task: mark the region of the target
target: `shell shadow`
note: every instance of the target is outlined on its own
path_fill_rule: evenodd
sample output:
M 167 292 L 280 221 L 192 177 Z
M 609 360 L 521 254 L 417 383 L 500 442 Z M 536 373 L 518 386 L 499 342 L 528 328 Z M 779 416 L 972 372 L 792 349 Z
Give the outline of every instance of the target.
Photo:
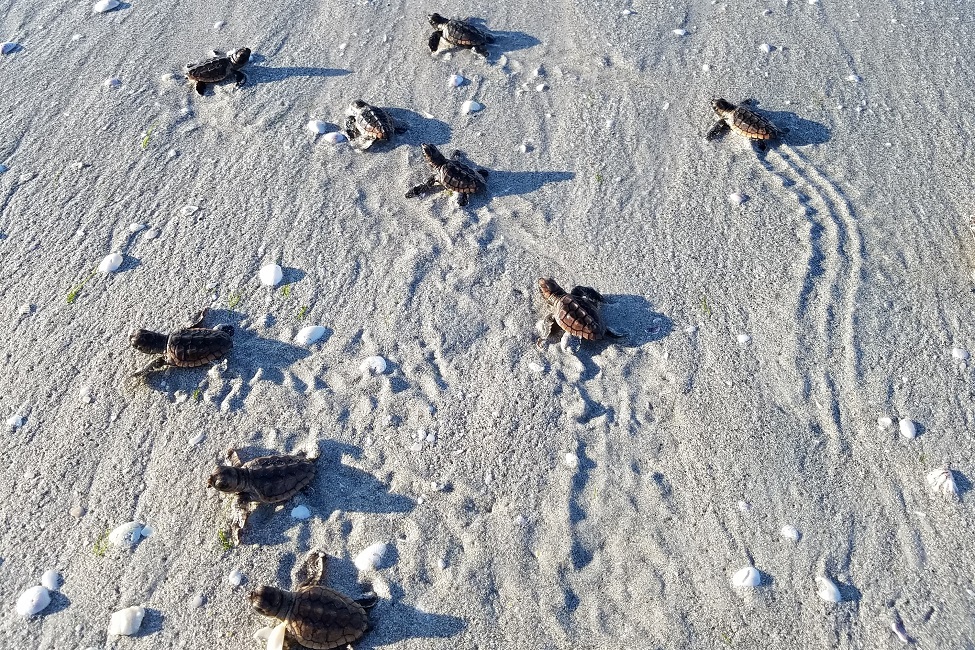
M 50 591 L 50 603 L 39 615 L 44 617 L 56 614 L 68 608 L 71 604 L 70 599 L 59 591 Z
M 960 498 L 971 491 L 973 486 L 971 480 L 964 474 L 958 470 L 951 470 L 952 473 L 955 480 L 959 498 Z
M 399 584 L 390 582 L 389 586 L 390 594 L 389 600 L 381 599 L 370 613 L 371 628 L 362 639 L 356 642 L 355 647 L 359 650 L 373 650 L 410 639 L 447 639 L 455 636 L 467 628 L 467 621 L 454 616 L 431 613 L 403 603 L 405 592 Z
M 151 608 L 144 608 L 145 614 L 141 625 L 138 631 L 134 636 L 138 638 L 145 637 L 153 634 L 162 630 L 163 624 L 165 620 L 165 615 L 159 610 Z

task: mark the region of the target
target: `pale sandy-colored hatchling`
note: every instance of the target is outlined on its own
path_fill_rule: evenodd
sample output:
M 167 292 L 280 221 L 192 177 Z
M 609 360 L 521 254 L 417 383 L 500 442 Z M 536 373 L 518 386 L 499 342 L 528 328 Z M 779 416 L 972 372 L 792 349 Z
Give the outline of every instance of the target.
M 275 627 L 267 641 L 267 649 L 289 648 L 296 644 L 315 650 L 328 650 L 345 647 L 359 639 L 371 628 L 367 610 L 376 605 L 377 597 L 371 593 L 362 598 L 354 600 L 324 585 L 327 560 L 326 554 L 319 550 L 312 550 L 296 575 L 297 584 L 294 591 L 287 591 L 271 586 L 262 586 L 250 593 L 249 598 L 252 607 L 260 614 L 278 619 L 282 622 Z
M 540 278 L 538 282 L 540 292 L 550 311 L 545 317 L 540 326 L 542 337 L 536 342 L 540 348 L 560 329 L 570 336 L 592 341 L 596 341 L 606 338 L 621 338 L 625 336 L 608 328 L 601 314 L 601 305 L 607 301 L 599 292 L 590 287 L 576 286 L 567 294 L 553 278 Z
M 136 350 L 148 354 L 160 355 L 134 374 L 134 378 L 154 371 L 175 367 L 197 367 L 217 361 L 226 356 L 233 347 L 234 328 L 227 324 L 218 325 L 212 329 L 200 327 L 209 310 L 204 308 L 187 327 L 167 335 L 145 329 L 137 329 L 130 332 L 129 337 L 130 343 Z
M 406 199 L 424 195 L 428 193 L 440 190 L 446 190 L 457 193 L 458 204 L 463 207 L 467 205 L 469 196 L 486 190 L 486 179 L 489 171 L 479 168 L 475 168 L 463 161 L 463 154 L 455 149 L 450 159 L 445 158 L 437 147 L 432 144 L 422 144 L 421 148 L 424 156 L 434 173 L 427 181 L 410 189 L 406 194 Z
M 357 143 L 361 149 L 368 149 L 375 142 L 389 142 L 395 134 L 405 133 L 407 129 L 392 118 L 387 111 L 379 107 L 370 104 L 358 98 L 350 104 L 345 125 L 346 134 L 351 143 Z
M 240 71 L 248 62 L 252 51 L 248 48 L 240 48 L 228 54 L 215 51 L 211 57 L 199 62 L 188 64 L 185 69 L 186 76 L 193 84 L 198 94 L 203 95 L 208 85 L 222 81 L 232 75 L 235 77 L 236 84 L 238 88 L 246 82 L 246 76 Z
M 745 100 L 737 106 L 723 99 L 719 98 L 712 101 L 712 107 L 719 119 L 705 136 L 708 141 L 716 138 L 730 130 L 755 143 L 760 149 L 764 150 L 769 142 L 785 135 L 789 130 L 785 128 L 776 127 L 770 120 L 748 107 L 756 102 L 752 100 Z
M 452 45 L 471 50 L 483 57 L 487 58 L 489 54 L 486 44 L 495 42 L 494 37 L 489 33 L 474 26 L 465 21 L 458 19 L 448 19 L 437 13 L 429 15 L 429 21 L 434 30 L 428 40 L 428 45 L 431 52 L 436 52 L 440 44 L 441 39 Z
M 208 479 L 208 486 L 221 492 L 237 494 L 229 529 L 229 536 L 235 545 L 239 545 L 241 532 L 250 514 L 261 504 L 280 503 L 291 498 L 307 486 L 315 478 L 317 457 L 307 457 L 303 451 L 292 455 L 278 455 L 261 457 L 242 463 L 235 450 L 227 449 L 227 458 L 230 464 L 218 466 Z

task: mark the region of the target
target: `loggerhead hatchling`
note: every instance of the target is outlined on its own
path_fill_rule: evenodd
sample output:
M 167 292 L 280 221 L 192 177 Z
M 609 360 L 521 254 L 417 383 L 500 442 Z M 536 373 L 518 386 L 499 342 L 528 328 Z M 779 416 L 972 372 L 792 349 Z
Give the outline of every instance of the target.
M 429 36 L 428 45 L 431 52 L 436 52 L 442 39 L 455 46 L 471 50 L 483 57 L 487 58 L 489 54 L 486 44 L 495 42 L 495 38 L 490 34 L 462 20 L 456 19 L 448 19 L 437 13 L 429 15 L 429 21 L 435 31 Z
M 299 452 L 294 455 L 262 456 L 242 464 L 235 450 L 227 449 L 227 458 L 230 464 L 217 467 L 208 480 L 208 486 L 222 492 L 238 494 L 233 506 L 234 513 L 230 525 L 230 537 L 235 545 L 239 545 L 241 532 L 251 512 L 263 503 L 278 503 L 288 500 L 308 485 L 316 474 L 316 457 L 306 458 L 305 452 Z
M 442 189 L 458 193 L 458 205 L 467 206 L 469 195 L 486 190 L 487 170 L 473 167 L 461 161 L 463 157 L 460 151 L 454 151 L 449 161 L 433 144 L 421 144 L 422 150 L 425 158 L 435 172 L 425 183 L 415 186 L 406 193 L 406 198 L 411 198 Z
M 194 86 L 198 94 L 203 95 L 207 86 L 224 80 L 233 74 L 238 87 L 246 83 L 246 76 L 240 70 L 249 60 L 251 53 L 250 48 L 240 48 L 229 54 L 214 51 L 214 55 L 202 61 L 187 65 L 185 74 L 190 81 L 194 82 Z
M 160 355 L 140 370 L 131 376 L 135 377 L 145 375 L 153 371 L 174 367 L 198 367 L 218 360 L 226 356 L 232 348 L 234 329 L 231 325 L 222 324 L 210 329 L 200 327 L 209 310 L 204 308 L 192 321 L 186 329 L 182 329 L 167 335 L 145 329 L 138 329 L 131 331 L 129 336 L 130 344 L 137 350 L 144 353 Z
M 754 142 L 760 150 L 766 149 L 769 141 L 778 138 L 788 133 L 788 129 L 776 127 L 771 121 L 749 108 L 755 100 L 745 100 L 737 106 L 721 98 L 712 101 L 712 108 L 720 118 L 712 127 L 705 136 L 707 140 L 712 140 L 730 130 Z
M 259 613 L 282 621 L 271 634 L 266 647 L 288 647 L 290 641 L 305 647 L 317 650 L 330 650 L 336 648 L 343 648 L 362 637 L 371 628 L 367 610 L 376 605 L 377 599 L 374 594 L 354 600 L 324 585 L 327 560 L 326 553 L 313 549 L 296 575 L 297 585 L 294 591 L 287 591 L 270 586 L 262 586 L 250 593 L 249 600 L 253 608 Z
M 536 342 L 540 348 L 559 329 L 563 330 L 567 335 L 587 340 L 596 341 L 606 337 L 622 339 L 623 335 L 610 330 L 602 318 L 600 305 L 608 301 L 598 292 L 591 287 L 576 286 L 567 294 L 553 278 L 540 278 L 538 283 L 541 294 L 550 310 L 540 325 L 542 337 Z
M 394 134 L 406 132 L 406 128 L 398 123 L 383 109 L 369 104 L 361 99 L 357 99 L 351 103 L 345 125 L 346 134 L 351 142 L 358 142 L 361 149 L 368 149 L 376 141 L 390 141 Z

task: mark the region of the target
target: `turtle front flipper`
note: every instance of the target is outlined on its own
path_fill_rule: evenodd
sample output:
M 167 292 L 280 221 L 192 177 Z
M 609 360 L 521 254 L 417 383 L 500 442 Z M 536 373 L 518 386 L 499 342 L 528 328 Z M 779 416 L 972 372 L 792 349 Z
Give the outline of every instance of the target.
M 379 599 L 377 595 L 372 592 L 370 592 L 362 597 L 353 601 L 366 609 L 371 609 L 378 603 Z
M 195 329 L 200 327 L 204 321 L 209 312 L 209 308 L 205 306 L 205 308 L 193 315 L 188 322 L 187 327 L 189 329 Z
M 608 303 L 608 300 L 596 290 L 590 287 L 582 286 L 574 286 L 570 293 L 575 296 L 587 299 L 597 304 Z
M 723 135 L 731 128 L 725 120 L 720 120 L 714 124 L 705 136 L 705 140 L 709 141 L 717 138 Z
M 206 82 L 200 81 L 195 82 L 195 88 L 196 92 L 200 95 L 204 95 L 208 85 Z
M 356 120 L 355 116 L 347 116 L 345 123 L 345 134 L 350 141 L 354 141 L 359 137 L 360 133 L 356 127 Z
M 471 47 L 472 51 L 481 56 L 485 58 L 489 58 L 489 52 L 487 48 L 484 44 L 480 44 Z
M 458 192 L 458 197 L 457 202 L 460 207 L 464 207 L 468 205 L 469 201 L 469 193 L 463 192 Z
M 620 333 L 613 330 L 607 328 L 606 333 L 606 337 L 614 339 L 621 339 L 626 337 L 626 333 Z
M 475 171 L 479 174 L 486 180 L 487 179 L 489 175 L 489 171 L 487 169 L 479 168 Z
M 239 87 L 243 86 L 247 82 L 247 78 L 245 74 L 240 71 L 236 71 L 235 76 L 236 86 Z
M 431 176 L 425 183 L 415 186 L 406 193 L 405 198 L 412 198 L 430 193 L 438 189 L 441 187 L 435 176 Z
M 241 542 L 241 533 L 250 515 L 258 504 L 250 499 L 246 494 L 239 494 L 233 505 L 233 513 L 229 527 L 230 537 L 235 546 L 239 546 Z
M 147 375 L 155 371 L 172 367 L 172 365 L 167 362 L 165 356 L 161 356 L 154 359 L 149 363 L 138 371 L 132 374 L 131 377 L 138 377 Z
M 304 587 L 321 585 L 324 581 L 326 573 L 328 557 L 326 553 L 320 550 L 317 549 L 310 551 L 303 563 L 296 572 L 296 590 L 300 590 Z
M 439 46 L 440 41 L 441 37 L 441 32 L 438 30 L 433 32 L 429 38 L 428 42 L 428 46 L 431 52 L 436 52 Z
M 536 341 L 536 348 L 541 350 L 552 336 L 557 326 L 557 324 L 553 314 L 547 314 L 541 323 L 539 329 L 540 337 Z

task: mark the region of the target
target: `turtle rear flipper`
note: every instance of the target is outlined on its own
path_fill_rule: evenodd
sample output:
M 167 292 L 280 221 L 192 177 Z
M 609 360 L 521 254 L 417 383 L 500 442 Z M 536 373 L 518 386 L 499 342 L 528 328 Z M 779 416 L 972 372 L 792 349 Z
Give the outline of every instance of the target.
M 201 81 L 197 81 L 195 84 L 195 88 L 196 92 L 200 95 L 204 95 L 207 88 L 209 84 L 205 82 Z
M 164 356 L 161 356 L 154 359 L 149 363 L 138 371 L 132 374 L 131 377 L 138 377 L 147 375 L 155 371 L 166 369 L 173 366 L 167 362 Z
M 235 76 L 236 86 L 239 87 L 243 86 L 246 83 L 247 79 L 246 75 L 240 71 L 236 71 Z
M 469 202 L 469 194 L 465 192 L 458 192 L 458 205 L 461 207 L 466 207 Z
M 480 44 L 471 47 L 472 51 L 481 56 L 485 58 L 489 58 L 489 52 L 487 48 L 484 44 Z
M 619 339 L 626 338 L 626 333 L 620 333 L 610 329 L 606 329 L 606 337 L 614 339 Z
M 575 286 L 570 292 L 572 295 L 590 300 L 598 304 L 603 303 L 608 303 L 609 301 L 601 294 L 593 288 L 584 286 Z
M 428 46 L 431 52 L 436 52 L 439 46 L 440 41 L 441 37 L 441 32 L 438 30 L 433 32 L 429 38 L 428 42 Z
M 476 171 L 486 180 L 488 178 L 489 174 L 489 170 L 484 169 L 479 167 Z
M 368 592 L 362 597 L 354 601 L 365 609 L 371 609 L 378 603 L 379 599 L 375 592 Z
M 440 188 L 440 185 L 437 181 L 435 176 L 431 176 L 425 183 L 415 186 L 406 193 L 405 198 L 412 198 L 430 193 Z
M 730 125 L 724 120 L 720 120 L 712 126 L 705 136 L 705 140 L 710 141 L 722 136 L 730 130 Z

